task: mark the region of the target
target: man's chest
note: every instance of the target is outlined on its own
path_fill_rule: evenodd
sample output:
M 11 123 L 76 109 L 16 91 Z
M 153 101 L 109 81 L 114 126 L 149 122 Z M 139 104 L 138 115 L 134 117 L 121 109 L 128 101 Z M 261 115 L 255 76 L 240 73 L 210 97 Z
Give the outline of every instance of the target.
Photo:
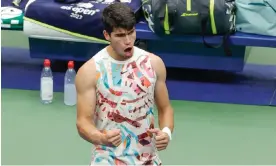
M 154 89 L 154 85 L 156 80 L 153 72 L 150 66 L 146 64 L 133 61 L 129 63 L 124 64 L 108 63 L 102 64 L 98 72 L 100 72 L 100 76 L 98 80 L 98 84 L 97 89 L 105 93 L 104 96 L 106 96 L 109 94 L 117 96 L 123 96 L 127 99 L 133 99 L 138 98 L 146 94 L 151 93 Z

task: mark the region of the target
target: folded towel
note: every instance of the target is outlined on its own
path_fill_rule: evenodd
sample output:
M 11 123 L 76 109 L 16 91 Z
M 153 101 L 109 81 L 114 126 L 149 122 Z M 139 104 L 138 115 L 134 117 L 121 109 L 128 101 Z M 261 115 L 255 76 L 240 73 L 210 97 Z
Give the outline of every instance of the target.
M 20 9 L 10 6 L 6 7 L 1 7 L 1 26 L 2 28 L 15 29 L 23 29 L 23 15 L 24 15 L 21 9 Z
M 51 0 L 47 1 L 41 0 L 30 0 L 26 8 L 25 17 L 27 20 L 46 27 L 52 29 L 65 33 L 79 37 L 93 40 L 98 39 L 105 40 L 103 34 L 102 14 L 103 9 L 116 0 L 83 0 L 77 3 L 57 3 Z M 131 7 L 135 12 L 135 13 L 139 13 L 141 8 L 142 3 L 141 0 L 122 0 L 119 2 L 125 3 Z

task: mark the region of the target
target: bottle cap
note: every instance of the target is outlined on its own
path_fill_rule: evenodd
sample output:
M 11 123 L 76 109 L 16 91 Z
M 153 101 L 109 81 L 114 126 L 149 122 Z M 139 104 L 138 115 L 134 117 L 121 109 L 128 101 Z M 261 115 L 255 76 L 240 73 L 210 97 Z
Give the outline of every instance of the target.
M 51 63 L 49 59 L 45 59 L 44 62 L 44 67 L 50 67 Z
M 69 61 L 68 64 L 68 68 L 72 69 L 73 67 L 74 69 L 74 61 Z

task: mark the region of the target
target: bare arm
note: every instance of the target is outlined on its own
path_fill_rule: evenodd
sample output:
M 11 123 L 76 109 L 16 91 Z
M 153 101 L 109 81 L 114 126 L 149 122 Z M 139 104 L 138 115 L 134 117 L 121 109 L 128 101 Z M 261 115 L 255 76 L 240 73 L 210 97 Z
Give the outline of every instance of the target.
M 162 128 L 167 127 L 173 132 L 174 126 L 174 113 L 173 109 L 170 104 L 168 92 L 166 84 L 166 69 L 164 64 L 161 58 L 157 56 L 153 55 L 151 55 L 151 62 L 157 76 L 157 78 L 155 88 L 155 102 L 158 110 L 159 124 L 160 129 L 164 129 Z
M 96 105 L 96 94 L 95 90 L 96 84 L 96 72 L 95 65 L 93 60 L 90 60 L 80 68 L 76 76 L 76 81 L 75 81 L 77 93 L 77 129 L 81 137 L 89 142 L 93 144 L 102 144 L 105 142 L 104 139 L 104 134 L 97 130 L 93 122 L 94 118 L 94 114 Z

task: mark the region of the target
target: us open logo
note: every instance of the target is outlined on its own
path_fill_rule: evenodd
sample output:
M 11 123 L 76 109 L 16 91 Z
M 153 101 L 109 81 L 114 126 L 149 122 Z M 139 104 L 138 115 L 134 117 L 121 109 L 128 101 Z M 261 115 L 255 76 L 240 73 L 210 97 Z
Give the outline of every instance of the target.
M 81 2 L 73 5 L 67 6 L 61 6 L 61 9 L 65 10 L 72 11 L 72 13 L 70 13 L 70 17 L 77 19 L 82 19 L 84 15 L 92 16 L 96 14 L 97 12 L 101 12 L 100 11 L 99 9 L 91 9 L 95 6 L 91 3 L 85 3 Z

